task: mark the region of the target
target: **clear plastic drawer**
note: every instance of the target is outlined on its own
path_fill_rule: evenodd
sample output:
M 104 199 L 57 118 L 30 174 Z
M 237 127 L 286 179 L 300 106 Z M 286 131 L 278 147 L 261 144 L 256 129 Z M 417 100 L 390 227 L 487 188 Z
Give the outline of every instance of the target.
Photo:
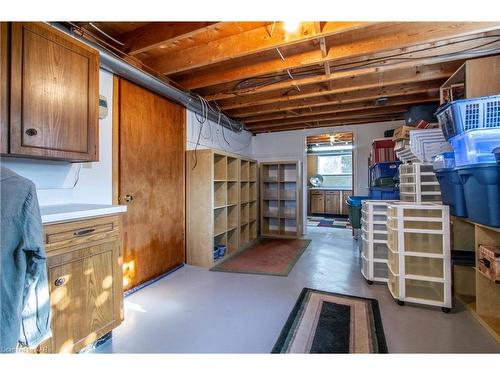
M 404 183 L 415 184 L 419 183 L 438 182 L 436 176 L 434 175 L 421 175 L 419 180 L 416 175 L 401 175 L 400 178 L 400 183 Z
M 412 298 L 424 300 L 427 300 L 444 303 L 444 284 L 439 282 L 423 281 L 419 280 L 405 279 L 405 294 L 406 298 Z
M 374 262 L 373 267 L 374 267 L 373 271 L 374 275 L 373 273 L 374 278 L 387 279 L 388 275 L 388 271 L 387 264 L 385 263 L 378 262 Z
M 437 182 L 436 184 L 428 185 L 420 185 L 420 190 L 422 193 L 439 192 L 440 194 L 440 186 Z M 417 193 L 417 185 L 415 184 L 400 184 L 400 193 Z
M 441 278 L 445 277 L 444 276 L 443 258 L 434 258 L 411 256 L 404 256 L 405 270 L 405 274 L 408 275 L 434 277 Z
M 387 255 L 388 249 L 387 245 L 383 243 L 373 243 L 373 255 L 374 259 L 383 259 L 383 260 L 387 259 Z
M 404 225 L 404 229 L 410 229 L 431 230 L 442 230 L 443 228 L 442 222 L 430 221 L 407 221 L 403 221 Z M 388 220 L 388 226 L 395 229 L 399 229 L 398 226 L 398 219 L 390 217 Z
M 417 203 L 420 199 L 420 202 L 434 202 L 436 203 L 441 202 L 441 194 L 423 195 L 417 195 L 413 193 L 408 193 L 400 192 L 400 200 L 403 202 L 410 202 Z

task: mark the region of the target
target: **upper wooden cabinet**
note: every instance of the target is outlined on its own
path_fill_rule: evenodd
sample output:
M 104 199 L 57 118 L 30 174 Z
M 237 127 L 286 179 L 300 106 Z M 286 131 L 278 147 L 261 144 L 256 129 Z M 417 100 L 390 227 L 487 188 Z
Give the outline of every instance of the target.
M 9 153 L 15 155 L 74 161 L 98 161 L 98 118 L 99 78 L 99 55 L 97 51 L 53 28 L 42 23 L 12 23 L 10 29 L 10 126 Z

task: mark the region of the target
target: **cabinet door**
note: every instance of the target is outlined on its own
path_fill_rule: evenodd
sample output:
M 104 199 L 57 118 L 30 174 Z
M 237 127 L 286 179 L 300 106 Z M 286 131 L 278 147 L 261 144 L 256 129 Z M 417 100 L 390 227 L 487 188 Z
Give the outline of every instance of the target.
M 325 192 L 325 212 L 329 214 L 339 214 L 341 213 L 340 198 L 340 192 L 338 191 L 333 191 L 329 192 Z
M 117 241 L 106 243 L 89 247 L 54 257 L 49 257 L 49 266 L 50 300 L 52 312 L 51 325 L 53 336 L 48 343 L 50 352 L 77 352 L 117 326 L 122 321 L 121 297 L 122 289 L 121 285 L 122 281 L 119 263 L 119 245 Z
M 98 90 L 99 58 L 98 52 L 49 26 L 39 23 L 12 23 L 11 35 L 10 138 L 10 153 L 44 158 L 74 161 L 91 161 L 98 160 Z
M 325 211 L 325 207 L 324 198 L 323 194 L 320 194 L 314 193 L 312 194 L 311 195 L 311 213 L 324 213 Z
M 352 195 L 352 191 L 342 191 L 341 198 L 341 214 L 346 215 L 348 214 L 348 207 L 346 201 L 347 197 L 351 195 Z

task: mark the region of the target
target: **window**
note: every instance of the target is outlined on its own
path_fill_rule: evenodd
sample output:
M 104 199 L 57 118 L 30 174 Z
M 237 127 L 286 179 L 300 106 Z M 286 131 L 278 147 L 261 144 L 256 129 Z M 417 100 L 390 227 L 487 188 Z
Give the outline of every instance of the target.
M 352 175 L 352 154 L 350 153 L 348 154 L 328 155 L 318 156 L 318 173 L 322 175 Z

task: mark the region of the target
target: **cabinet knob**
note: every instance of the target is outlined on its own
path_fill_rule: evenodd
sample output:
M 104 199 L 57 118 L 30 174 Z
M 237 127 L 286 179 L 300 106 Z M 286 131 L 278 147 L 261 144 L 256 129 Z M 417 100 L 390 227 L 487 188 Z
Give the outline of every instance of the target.
M 26 130 L 25 133 L 29 136 L 33 136 L 37 135 L 37 130 L 33 128 L 30 128 Z
M 55 286 L 60 286 L 64 284 L 66 280 L 65 279 L 64 277 L 60 277 L 56 279 L 54 283 Z

